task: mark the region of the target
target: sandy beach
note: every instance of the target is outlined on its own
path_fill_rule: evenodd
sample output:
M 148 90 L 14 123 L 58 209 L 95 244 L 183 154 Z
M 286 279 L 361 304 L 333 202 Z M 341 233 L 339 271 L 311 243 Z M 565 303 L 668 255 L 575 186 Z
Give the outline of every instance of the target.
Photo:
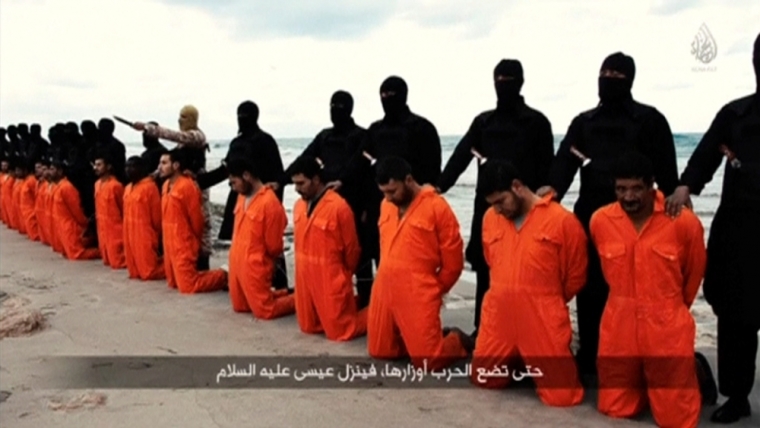
M 254 426 L 259 427 L 331 427 L 341 424 L 366 427 L 405 426 L 437 427 L 494 426 L 577 426 L 594 427 L 655 425 L 649 412 L 633 421 L 618 421 L 602 416 L 595 409 L 595 391 L 588 390 L 583 405 L 568 409 L 545 408 L 530 389 L 488 391 L 471 388 L 405 389 L 376 388 L 358 389 L 65 389 L 42 388 L 45 362 L 56 356 L 312 356 L 321 355 L 365 357 L 365 339 L 339 344 L 299 332 L 294 316 L 269 322 L 255 320 L 249 314 L 233 314 L 227 293 L 186 296 L 168 288 L 165 282 L 128 281 L 125 271 L 108 270 L 100 261 L 69 262 L 47 248 L 3 227 L 0 232 L 0 290 L 8 294 L 1 303 L 3 320 L 15 310 L 39 313 L 44 319 L 42 328 L 22 336 L 0 338 L 0 427 L 86 426 L 131 427 L 151 426 L 218 427 Z M 444 323 L 471 331 L 474 285 L 462 279 L 453 290 L 442 313 Z M 715 370 L 714 318 L 694 307 L 700 327 L 699 349 L 708 356 Z M 756 413 L 735 426 L 760 426 L 760 376 L 750 399 Z M 219 249 L 212 259 L 212 268 L 225 263 L 226 252 Z M 715 407 L 703 409 L 704 426 Z M 292 254 L 289 255 L 289 279 L 293 278 Z

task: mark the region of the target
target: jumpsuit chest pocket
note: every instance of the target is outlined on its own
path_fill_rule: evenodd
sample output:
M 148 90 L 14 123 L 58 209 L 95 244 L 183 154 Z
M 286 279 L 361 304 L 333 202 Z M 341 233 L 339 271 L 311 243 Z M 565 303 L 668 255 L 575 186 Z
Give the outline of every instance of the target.
M 648 271 L 650 276 L 649 281 L 656 287 L 654 291 L 666 298 L 682 294 L 683 280 L 680 263 L 679 251 L 677 246 L 666 244 L 653 244 L 650 253 L 651 260 Z
M 528 252 L 528 262 L 545 275 L 559 274 L 559 256 L 562 245 L 560 241 L 554 237 L 547 234 L 543 233 L 533 236 L 530 242 L 530 248 Z
M 409 221 L 407 230 L 402 232 L 406 237 L 403 242 L 406 247 L 407 243 L 409 246 L 405 251 L 411 251 L 412 254 L 423 254 L 428 253 L 435 248 L 437 253 L 437 237 L 435 231 L 435 225 L 431 222 L 425 221 L 426 219 L 414 218 Z
M 630 274 L 626 257 L 627 251 L 625 244 L 621 243 L 607 243 L 599 246 L 598 251 L 599 257 L 604 275 L 611 287 L 621 278 L 624 278 Z

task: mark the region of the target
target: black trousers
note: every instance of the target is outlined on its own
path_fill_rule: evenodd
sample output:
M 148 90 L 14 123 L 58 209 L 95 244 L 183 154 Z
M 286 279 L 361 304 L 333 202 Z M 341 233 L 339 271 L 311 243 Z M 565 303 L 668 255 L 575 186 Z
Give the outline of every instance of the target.
M 490 287 L 490 269 L 486 266 L 479 266 L 475 269 L 476 273 L 476 288 L 475 305 L 474 324 L 476 331 L 479 327 L 481 316 L 481 310 L 484 296 Z
M 359 220 L 356 224 L 357 234 L 360 242 L 361 250 L 361 257 L 355 273 L 358 299 L 357 302 L 357 309 L 361 309 L 369 305 L 374 278 L 373 269 L 373 261 L 379 268 L 379 233 L 376 220 L 373 224 L 369 221 L 362 223 Z
M 576 297 L 579 342 L 580 346 L 577 355 L 579 370 L 583 373 L 596 373 L 596 359 L 598 352 L 601 319 L 606 303 L 609 291 L 609 287 L 604 278 L 598 253 L 594 245 L 589 240 L 588 251 L 588 264 L 586 284 Z
M 282 255 L 276 260 L 275 268 L 275 272 L 273 278 L 273 288 L 278 289 L 288 289 L 287 267 L 285 257 L 286 256 Z
M 742 399 L 749 396 L 754 384 L 756 368 L 755 364 L 758 347 L 758 334 L 760 328 L 748 324 L 737 317 L 726 314 L 718 317 L 718 376 L 719 392 L 726 397 Z
M 200 254 L 197 260 L 196 267 L 198 271 L 206 271 L 210 269 L 210 257 L 211 256 Z

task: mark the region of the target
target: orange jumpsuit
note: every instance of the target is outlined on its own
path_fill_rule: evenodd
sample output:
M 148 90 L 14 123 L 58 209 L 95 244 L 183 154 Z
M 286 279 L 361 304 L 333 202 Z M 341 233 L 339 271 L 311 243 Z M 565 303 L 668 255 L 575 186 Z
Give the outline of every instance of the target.
M 663 427 L 696 427 L 700 418 L 701 400 L 694 357 L 695 323 L 690 310 L 705 272 L 706 260 L 703 229 L 698 217 L 686 209 L 674 220 L 664 213 L 664 196 L 657 190 L 654 213 L 639 233 L 618 203 L 603 207 L 593 215 L 590 225 L 591 237 L 599 251 L 604 276 L 610 288 L 601 323 L 598 364 L 599 386 L 598 411 L 613 417 L 631 417 L 643 410 L 648 400 L 657 425 Z
M 21 199 L 22 189 L 24 185 L 24 180 L 16 179 L 13 184 L 12 199 L 11 223 L 13 228 L 22 234 L 26 234 L 26 225 L 23 219 L 21 208 Z
M 237 312 L 251 312 L 256 318 L 271 319 L 293 314 L 295 310 L 295 300 L 293 295 L 289 295 L 287 290 L 272 291 L 272 281 L 276 267 L 276 260 L 283 252 L 283 238 L 287 220 L 285 211 L 275 193 L 270 188 L 263 188 L 256 193 L 245 208 L 246 201 L 244 196 L 239 195 L 235 209 L 233 238 L 229 254 L 229 293 L 233 309 Z
M 225 287 L 227 280 L 227 273 L 220 269 L 199 272 L 197 268 L 197 260 L 199 256 L 201 242 L 204 231 L 204 221 L 201 190 L 191 177 L 180 175 L 173 184 L 168 179 L 164 184 L 162 202 L 162 234 L 164 238 L 164 264 L 168 285 L 172 288 L 178 288 L 181 293 L 185 294 L 218 291 Z
M 47 202 L 46 200 L 47 212 L 45 220 L 52 249 L 56 252 L 65 255 L 63 246 L 59 236 L 58 229 L 56 228 L 54 212 L 55 206 L 54 202 L 57 194 L 61 188 L 60 181 L 57 183 L 51 183 L 48 189 Z
M 140 279 L 144 281 L 162 279 L 166 278 L 164 267 L 163 257 L 159 256 L 159 250 L 161 231 L 161 198 L 157 187 L 153 179 L 148 177 L 135 184 L 130 183 L 125 187 L 123 204 L 124 214 L 123 224 L 124 242 L 124 251 L 129 277 L 133 279 Z
M 105 265 L 115 269 L 122 269 L 126 267 L 124 252 L 123 217 L 124 186 L 113 176 L 104 179 L 100 179 L 96 182 L 94 191 L 98 240 L 100 252 Z
M 443 337 L 440 313 L 444 295 L 455 285 L 464 267 L 463 244 L 457 219 L 447 202 L 429 186 L 424 186 L 409 206 L 403 218 L 399 218 L 399 208 L 387 200 L 383 200 L 378 224 L 380 237 L 381 261 L 373 287 L 369 308 L 367 336 L 368 353 L 372 358 L 395 359 L 409 355 L 414 367 L 422 367 L 426 361 L 428 369 L 436 370 L 447 366 L 468 355 L 458 335 L 451 332 Z
M 13 214 L 13 188 L 15 183 L 15 179 L 12 175 L 8 174 L 2 184 L 2 203 L 4 208 L 3 213 L 3 220 L 7 227 L 12 229 Z
M 10 176 L 6 173 L 0 173 L 0 219 L 3 223 L 7 223 L 6 220 L 6 208 L 4 193 L 5 195 L 4 189 L 6 181 Z
M 480 377 L 480 371 L 506 365 L 509 371 L 519 356 L 527 365 L 541 369 L 543 376 L 534 378 L 540 400 L 549 406 L 572 406 L 582 403 L 584 393 L 570 347 L 572 340 L 572 326 L 567 304 L 582 288 L 586 280 L 587 256 L 587 239 L 583 227 L 573 214 L 547 196 L 537 203 L 527 215 L 521 228 L 517 230 L 514 223 L 490 209 L 486 212 L 483 222 L 483 241 L 484 255 L 490 269 L 491 286 L 484 297 L 481 324 L 473 355 L 471 380 L 476 385 L 488 388 L 504 388 L 509 382 L 509 377 L 493 378 Z
M 40 241 L 39 227 L 35 209 L 37 186 L 38 188 L 38 181 L 34 175 L 29 175 L 24 181 L 22 185 L 20 199 L 20 221 L 24 223 L 27 236 L 33 241 Z
M 45 179 L 38 182 L 36 190 L 35 204 L 34 209 L 38 227 L 40 242 L 46 245 L 50 245 L 50 241 L 48 237 L 47 222 L 47 210 L 46 205 L 49 184 Z
M 70 260 L 88 260 L 100 258 L 100 251 L 96 248 L 85 248 L 85 240 L 83 236 L 86 230 L 88 221 L 82 210 L 78 190 L 64 177 L 57 185 L 57 189 L 54 194 L 52 211 L 51 226 L 53 233 L 57 235 L 58 243 L 63 251 L 63 255 Z
M 324 333 L 329 340 L 344 341 L 366 334 L 367 310 L 358 311 L 353 286 L 353 274 L 359 262 L 361 251 L 355 226 L 353 213 L 344 199 L 332 190 L 327 190 L 318 201 L 311 214 L 308 214 L 308 203 L 302 199 L 297 200 L 294 209 L 295 259 L 296 281 L 295 295 L 297 320 L 302 331 L 306 333 Z

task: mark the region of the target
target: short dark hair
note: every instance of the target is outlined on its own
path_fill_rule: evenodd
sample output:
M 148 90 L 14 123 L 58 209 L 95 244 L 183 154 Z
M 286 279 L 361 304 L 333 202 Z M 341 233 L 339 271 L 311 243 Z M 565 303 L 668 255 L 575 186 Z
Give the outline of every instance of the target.
M 189 154 L 188 149 L 182 147 L 178 147 L 168 151 L 168 152 L 164 154 L 168 154 L 172 163 L 176 162 L 180 164 L 180 170 L 183 171 L 191 168 L 192 160 Z
M 99 159 L 103 160 L 107 165 L 113 166 L 114 162 L 114 157 L 110 150 L 106 149 L 99 149 L 98 151 L 97 149 L 94 158 L 95 162 Z
M 388 184 L 391 180 L 404 181 L 408 175 L 412 175 L 412 167 L 407 161 L 400 157 L 394 156 L 390 156 L 378 160 L 376 166 L 376 183 L 380 185 Z
M 628 151 L 617 159 L 613 173 L 613 179 L 642 179 L 648 186 L 654 183 L 654 168 L 650 159 L 646 156 L 637 151 Z
M 315 176 L 319 176 L 322 180 L 322 167 L 315 157 L 304 155 L 298 157 L 289 168 L 289 173 L 293 176 L 301 173 L 309 179 L 313 179 Z
M 482 166 L 478 179 L 478 191 L 483 195 L 490 195 L 496 192 L 511 191 L 514 181 L 518 180 L 522 181 L 519 171 L 511 162 L 499 159 L 487 160 Z
M 237 177 L 242 177 L 246 171 L 253 177 L 259 178 L 257 171 L 257 167 L 253 161 L 247 158 L 238 156 L 234 156 L 227 163 L 226 167 L 230 176 Z

